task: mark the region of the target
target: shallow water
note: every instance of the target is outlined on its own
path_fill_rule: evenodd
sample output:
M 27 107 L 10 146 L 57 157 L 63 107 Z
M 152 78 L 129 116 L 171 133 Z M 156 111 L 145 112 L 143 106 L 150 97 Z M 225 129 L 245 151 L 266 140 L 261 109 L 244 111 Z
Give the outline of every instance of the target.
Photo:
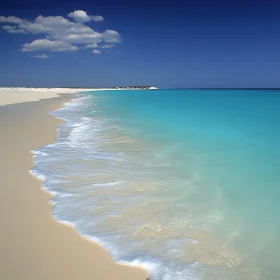
M 66 123 L 58 129 L 59 135 L 56 143 L 37 149 L 34 153 L 35 166 L 31 173 L 46 179 L 43 188 L 55 194 L 53 212 L 54 217 L 75 227 L 79 233 L 100 243 L 108 249 L 116 261 L 141 265 L 147 268 L 153 280 L 186 279 L 249 279 L 272 280 L 280 278 L 280 223 L 278 202 L 280 197 L 279 185 L 280 179 L 280 111 L 280 92 L 275 91 L 227 90 L 156 90 L 152 91 L 111 91 L 93 92 L 67 103 L 66 107 L 53 113 L 57 117 L 65 119 Z

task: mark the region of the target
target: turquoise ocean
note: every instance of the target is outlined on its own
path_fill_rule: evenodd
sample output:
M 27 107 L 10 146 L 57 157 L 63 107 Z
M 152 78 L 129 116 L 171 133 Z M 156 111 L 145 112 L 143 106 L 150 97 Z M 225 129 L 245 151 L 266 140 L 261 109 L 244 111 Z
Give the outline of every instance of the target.
M 280 280 L 280 91 L 275 90 L 133 90 L 95 91 L 79 95 L 61 109 L 52 113 L 56 117 L 64 119 L 65 123 L 59 128 L 57 142 L 33 151 L 35 164 L 30 173 L 44 180 L 43 188 L 53 194 L 53 216 L 58 220 L 74 227 L 82 235 L 101 244 L 108 250 L 115 261 L 145 267 L 149 272 L 152 280 L 215 280 L 246 279 Z

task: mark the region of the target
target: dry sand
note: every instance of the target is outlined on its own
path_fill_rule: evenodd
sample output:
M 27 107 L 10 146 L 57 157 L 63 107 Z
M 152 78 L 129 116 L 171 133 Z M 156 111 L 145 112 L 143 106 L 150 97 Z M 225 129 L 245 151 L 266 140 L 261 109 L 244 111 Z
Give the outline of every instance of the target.
M 60 125 L 62 121 L 51 116 L 49 112 L 62 107 L 63 103 L 70 99 L 69 94 L 64 96 L 33 102 L 29 102 L 4 106 L 0 106 L 0 125 L 1 129 L 0 140 L 0 188 L 1 193 L 0 200 L 0 218 L 1 222 L 0 229 L 0 279 L 11 280 L 78 280 L 121 280 L 144 280 L 148 278 L 147 273 L 140 268 L 119 265 L 113 262 L 108 253 L 102 247 L 79 236 L 74 229 L 58 223 L 51 215 L 51 206 L 48 202 L 51 196 L 40 189 L 41 182 L 30 175 L 29 171 L 33 164 L 31 151 L 37 147 L 53 142 L 56 136 L 56 127 Z M 28 101 L 28 96 L 16 98 L 19 93 L 14 92 L 13 100 L 8 97 L 3 102 L 5 94 L 2 90 L 2 104 Z M 30 94 L 36 99 L 52 97 L 52 94 L 42 96 L 37 91 L 37 96 Z
M 20 103 L 24 102 L 37 101 L 44 99 L 47 99 L 55 97 L 59 97 L 59 95 L 67 94 L 72 93 L 98 90 L 96 89 L 88 89 L 60 88 L 2 88 L 4 87 L 0 88 L 0 106 L 3 105 Z

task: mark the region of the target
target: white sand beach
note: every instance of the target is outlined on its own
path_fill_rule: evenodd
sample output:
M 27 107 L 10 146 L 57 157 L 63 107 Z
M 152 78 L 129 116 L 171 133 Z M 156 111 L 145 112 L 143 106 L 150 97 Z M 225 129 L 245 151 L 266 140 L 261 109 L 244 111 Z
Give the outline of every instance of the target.
M 0 215 L 1 222 L 0 279 L 11 280 L 57 280 L 65 279 L 70 280 L 85 279 L 112 280 L 144 280 L 148 278 L 148 274 L 142 268 L 120 265 L 114 262 L 107 251 L 100 246 L 81 237 L 70 227 L 58 223 L 52 216 L 51 211 L 52 205 L 48 202 L 52 196 L 40 189 L 42 182 L 33 177 L 29 172 L 33 165 L 31 150 L 44 145 L 54 142 L 56 137 L 56 128 L 62 124 L 62 120 L 57 119 L 48 113 L 62 107 L 65 102 L 69 101 L 75 96 L 70 93 L 86 91 L 90 89 L 38 89 L 16 88 L 0 88 L 0 124 L 1 128 L 0 159 L 1 196 L 0 201 L 1 208 Z

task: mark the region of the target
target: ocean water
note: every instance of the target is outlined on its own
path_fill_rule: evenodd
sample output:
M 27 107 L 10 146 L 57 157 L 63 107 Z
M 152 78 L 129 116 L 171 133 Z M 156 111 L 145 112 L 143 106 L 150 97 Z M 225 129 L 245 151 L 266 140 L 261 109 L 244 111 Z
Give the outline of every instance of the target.
M 36 165 L 30 172 L 44 181 L 43 188 L 53 194 L 53 215 L 57 220 L 72 225 L 81 235 L 100 243 L 109 250 L 113 259 L 118 262 L 143 266 L 150 272 L 151 280 L 236 279 L 246 280 L 250 279 L 269 280 L 280 279 L 280 102 L 280 91 L 254 90 L 126 90 L 89 92 L 66 104 L 64 108 L 52 113 L 65 120 L 65 124 L 58 128 L 57 142 L 33 151 Z

